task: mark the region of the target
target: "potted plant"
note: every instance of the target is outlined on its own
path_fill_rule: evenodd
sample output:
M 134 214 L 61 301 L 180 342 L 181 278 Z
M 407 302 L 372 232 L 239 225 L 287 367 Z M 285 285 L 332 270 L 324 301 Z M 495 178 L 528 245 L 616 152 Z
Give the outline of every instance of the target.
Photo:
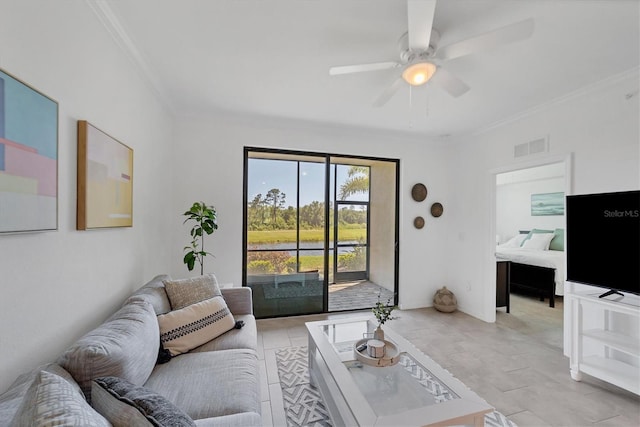
M 206 205 L 204 202 L 195 202 L 188 211 L 182 214 L 188 218 L 182 223 L 195 223 L 189 232 L 192 238 L 191 246 L 184 246 L 185 254 L 183 260 L 189 271 L 193 270 L 196 261 L 200 264 L 201 276 L 203 273 L 204 256 L 213 254 L 204 250 L 204 234 L 210 235 L 218 229 L 217 220 L 217 213 L 214 207 Z
M 378 322 L 378 326 L 374 333 L 374 338 L 383 341 L 384 339 L 384 332 L 381 327 L 386 321 L 391 320 L 397 319 L 397 317 L 390 316 L 392 312 L 397 306 L 391 304 L 391 299 L 390 297 L 384 305 L 380 300 L 380 294 L 378 294 L 378 301 L 372 309 L 372 311 Z

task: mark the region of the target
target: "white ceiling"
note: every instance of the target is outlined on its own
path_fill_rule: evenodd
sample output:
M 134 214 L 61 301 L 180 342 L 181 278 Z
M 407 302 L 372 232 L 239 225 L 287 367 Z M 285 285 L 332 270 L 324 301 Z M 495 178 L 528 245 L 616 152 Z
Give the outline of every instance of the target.
M 108 1 L 88 0 L 122 41 L 167 104 L 179 115 L 204 115 L 228 112 L 415 133 L 431 136 L 460 135 L 476 131 L 595 83 L 638 67 L 640 50 L 640 0 L 440 0 L 436 6 L 434 26 L 441 34 L 440 47 L 531 17 L 535 20 L 534 35 L 527 40 L 448 61 L 443 65 L 469 85 L 471 90 L 457 99 L 431 84 L 411 90 L 406 85 L 384 106 L 376 108 L 370 104 L 398 75 L 397 69 L 329 77 L 330 66 L 398 60 L 397 40 L 407 29 L 407 6 L 404 0 L 162 0 Z

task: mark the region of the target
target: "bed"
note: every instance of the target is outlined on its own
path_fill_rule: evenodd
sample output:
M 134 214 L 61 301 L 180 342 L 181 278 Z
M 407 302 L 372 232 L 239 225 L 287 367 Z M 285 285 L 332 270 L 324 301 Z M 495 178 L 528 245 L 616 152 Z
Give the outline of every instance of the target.
M 496 247 L 496 257 L 498 261 L 509 261 L 509 288 L 523 288 L 536 292 L 540 297 L 541 301 L 548 297 L 550 307 L 555 307 L 555 295 L 564 296 L 565 260 L 565 254 L 563 250 L 548 250 L 550 242 L 556 236 L 551 232 L 552 237 L 548 236 L 534 237 L 535 242 L 521 246 L 523 240 L 532 238 L 532 233 L 523 233 L 506 243 Z M 562 249 L 564 244 L 551 246 Z M 538 243 L 542 240 L 549 240 L 546 242 Z M 560 239 L 564 240 L 563 234 Z

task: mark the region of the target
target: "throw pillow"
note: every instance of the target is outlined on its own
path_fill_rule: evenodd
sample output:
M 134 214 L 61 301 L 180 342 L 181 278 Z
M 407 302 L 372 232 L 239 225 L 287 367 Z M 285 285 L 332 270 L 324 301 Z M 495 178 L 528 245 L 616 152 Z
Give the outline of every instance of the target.
M 89 405 L 80 391 L 76 387 L 57 375 L 46 371 L 40 371 L 26 393 L 24 400 L 11 425 L 36 427 L 41 426 L 70 426 L 107 427 L 111 424 Z
M 525 249 L 540 250 L 547 251 L 550 243 L 555 234 L 552 233 L 539 233 L 537 234 L 533 234 L 528 240 L 524 241 L 522 247 Z
M 165 290 L 170 301 L 172 310 L 178 310 L 201 301 L 217 296 L 221 296 L 221 294 L 216 277 L 212 274 L 205 275 L 192 278 L 173 280 L 163 280 Z
M 174 356 L 184 353 L 213 339 L 234 328 L 235 321 L 222 296 L 217 296 L 181 309 L 157 316 L 160 329 L 160 339 L 164 347 Z
M 164 397 L 147 388 L 135 385 L 123 379 L 115 377 L 105 377 L 93 380 L 92 385 L 93 406 L 101 414 L 115 427 L 144 426 L 165 426 L 180 427 L 187 426 L 191 427 L 197 424 L 184 412 Z

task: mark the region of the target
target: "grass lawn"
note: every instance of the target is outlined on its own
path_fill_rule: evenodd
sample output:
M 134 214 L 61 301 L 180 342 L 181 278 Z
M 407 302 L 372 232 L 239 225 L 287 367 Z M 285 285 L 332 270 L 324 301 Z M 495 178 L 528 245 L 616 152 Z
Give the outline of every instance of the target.
M 315 256 L 300 256 L 300 271 L 306 271 L 315 270 L 324 271 L 324 256 L 320 255 Z
M 296 240 L 296 230 L 273 230 L 269 231 L 248 231 L 248 241 L 249 245 L 253 245 L 279 243 L 294 243 Z M 339 229 L 340 240 L 355 241 L 366 238 L 366 228 L 359 228 L 357 229 Z M 320 242 L 324 241 L 324 230 L 320 229 L 316 230 L 300 230 L 300 241 Z

